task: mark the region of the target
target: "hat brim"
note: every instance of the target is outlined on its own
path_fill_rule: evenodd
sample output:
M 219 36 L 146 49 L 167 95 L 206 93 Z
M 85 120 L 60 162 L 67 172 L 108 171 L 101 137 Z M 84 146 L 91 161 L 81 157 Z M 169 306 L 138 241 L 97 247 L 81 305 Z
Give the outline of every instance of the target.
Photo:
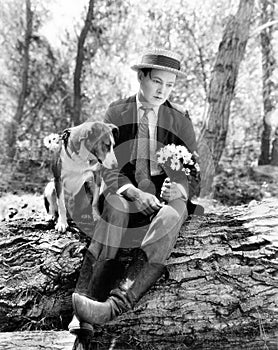
M 185 77 L 186 75 L 185 73 L 179 70 L 172 68 L 158 65 L 148 64 L 137 64 L 139 65 L 135 65 L 131 66 L 131 69 L 135 71 L 137 71 L 144 68 L 148 68 L 162 70 L 170 72 L 175 74 L 179 77 Z

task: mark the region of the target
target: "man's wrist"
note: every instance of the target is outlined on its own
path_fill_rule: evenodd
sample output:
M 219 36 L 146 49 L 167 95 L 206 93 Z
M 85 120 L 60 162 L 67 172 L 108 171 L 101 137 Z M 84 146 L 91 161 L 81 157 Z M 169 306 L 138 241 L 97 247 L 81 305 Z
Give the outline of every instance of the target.
M 134 186 L 132 185 L 133 186 L 129 186 L 126 190 L 122 192 L 123 193 L 121 194 L 125 196 L 132 201 L 135 201 L 139 199 L 141 195 L 142 191 Z

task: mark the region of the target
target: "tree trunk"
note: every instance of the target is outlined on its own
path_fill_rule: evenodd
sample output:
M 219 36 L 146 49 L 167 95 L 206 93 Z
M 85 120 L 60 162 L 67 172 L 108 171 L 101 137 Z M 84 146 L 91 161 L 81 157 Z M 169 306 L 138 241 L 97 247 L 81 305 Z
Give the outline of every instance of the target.
M 82 28 L 78 42 L 76 62 L 74 74 L 74 93 L 73 116 L 73 125 L 78 125 L 82 122 L 80 117 L 81 115 L 81 80 L 84 58 L 84 47 L 86 38 L 91 26 L 94 15 L 94 4 L 95 0 L 90 0 L 87 15 L 85 21 L 84 27 Z
M 272 125 L 267 120 L 269 114 L 274 111 L 277 98 L 277 85 L 275 82 L 274 72 L 276 65 L 275 53 L 273 47 L 273 26 L 269 26 L 262 30 L 260 35 L 261 39 L 262 60 L 263 82 L 263 104 L 264 116 L 263 129 L 261 141 L 261 152 L 258 163 L 260 165 L 269 164 L 271 160 L 270 151 L 272 132 Z M 261 0 L 261 24 L 264 25 L 270 22 L 273 22 L 275 14 L 275 6 L 276 0 L 264 1 L 266 0 Z
M 55 331 L 31 332 L 25 331 L 23 332 L 12 332 L 0 333 L 0 339 L 1 349 L 10 350 L 48 350 L 72 350 L 72 344 L 74 341 L 74 336 L 65 331 Z
M 124 314 L 106 326 L 95 328 L 96 332 L 92 344 L 98 345 L 97 349 L 108 349 L 111 342 L 116 342 L 116 349 L 168 349 L 175 346 L 176 349 L 214 350 L 219 349 L 277 349 L 278 299 L 277 261 L 278 249 L 278 221 L 277 216 L 278 200 L 270 200 L 260 203 L 251 203 L 247 206 L 217 208 L 218 214 L 207 214 L 203 217 L 193 217 L 182 226 L 180 236 L 168 262 L 170 278 L 161 280 L 143 297 L 134 310 Z M 66 329 L 72 313 L 71 297 L 82 260 L 82 250 L 88 241 L 74 226 L 64 234 L 59 234 L 53 229 L 49 229 L 39 215 L 27 220 L 23 219 L 2 223 L 0 243 L 1 268 L 0 283 L 0 331 L 28 330 L 43 329 Z M 122 251 L 122 260 L 127 259 L 129 251 Z
M 17 131 L 22 119 L 24 106 L 27 93 L 28 82 L 29 60 L 29 52 L 31 40 L 33 25 L 33 14 L 31 10 L 31 0 L 25 0 L 26 8 L 26 24 L 24 44 L 23 52 L 22 65 L 21 90 L 19 94 L 17 107 L 16 112 L 11 121 L 7 123 L 6 128 L 6 147 L 7 145 L 6 153 L 7 157 L 13 159 L 15 155 L 16 151 Z
M 278 126 L 275 130 L 274 137 L 274 139 L 272 143 L 271 158 L 271 165 L 276 166 L 278 166 Z
M 205 122 L 201 131 L 198 143 L 198 147 L 200 155 L 200 163 L 202 167 L 202 180 L 201 197 L 211 193 L 212 182 L 225 145 L 228 128 L 230 112 L 230 106 L 233 98 L 236 81 L 240 64 L 244 56 L 246 46 L 248 38 L 252 12 L 254 5 L 254 0 L 241 0 L 238 9 L 237 14 L 229 19 L 220 45 L 215 65 L 213 69 L 209 90 L 208 99 L 209 105 Z
M 47 85 L 46 84 L 45 89 L 38 98 L 36 102 L 29 110 L 29 111 L 24 113 L 25 126 L 24 131 L 20 130 L 18 133 L 17 139 L 21 141 L 26 138 L 26 135 L 30 134 L 32 131 L 34 135 L 34 124 L 36 120 L 36 118 L 39 112 L 44 105 L 47 100 L 48 99 L 55 93 L 59 84 L 61 84 L 64 71 L 64 67 L 61 67 L 57 72 L 54 77 L 52 81 Z

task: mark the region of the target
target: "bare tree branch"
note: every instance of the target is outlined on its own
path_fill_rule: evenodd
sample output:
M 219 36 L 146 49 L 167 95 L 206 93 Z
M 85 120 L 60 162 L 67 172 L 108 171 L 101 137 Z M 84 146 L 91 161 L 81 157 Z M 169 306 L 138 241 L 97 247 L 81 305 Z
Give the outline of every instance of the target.
M 82 28 L 78 42 L 77 52 L 76 63 L 74 74 L 74 94 L 73 113 L 73 117 L 72 119 L 73 125 L 77 125 L 81 122 L 80 118 L 81 110 L 81 78 L 84 59 L 84 47 L 86 38 L 92 24 L 92 21 L 94 17 L 94 0 L 90 0 L 87 15 L 85 21 L 84 27 Z
M 24 42 L 23 51 L 23 56 L 22 60 L 23 64 L 22 69 L 22 79 L 21 90 L 19 95 L 17 107 L 16 112 L 12 120 L 7 127 L 6 139 L 7 145 L 7 151 L 6 149 L 7 156 L 13 158 L 15 154 L 16 146 L 17 133 L 18 127 L 22 120 L 25 101 L 27 93 L 28 84 L 29 62 L 29 53 L 32 34 L 33 26 L 33 14 L 31 8 L 31 0 L 25 0 L 26 8 L 26 25 Z

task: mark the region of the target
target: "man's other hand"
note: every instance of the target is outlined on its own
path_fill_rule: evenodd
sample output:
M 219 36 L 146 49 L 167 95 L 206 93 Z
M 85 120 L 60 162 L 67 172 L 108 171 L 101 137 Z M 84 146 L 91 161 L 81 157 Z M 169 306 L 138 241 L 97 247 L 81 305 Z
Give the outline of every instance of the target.
M 181 187 L 182 185 L 175 182 L 171 182 L 169 178 L 166 178 L 162 186 L 161 191 L 161 198 L 167 202 L 170 202 L 176 199 L 182 198 L 186 200 L 187 200 L 187 196 L 184 189 L 184 191 L 182 191 Z M 185 197 L 186 195 L 186 199 Z

